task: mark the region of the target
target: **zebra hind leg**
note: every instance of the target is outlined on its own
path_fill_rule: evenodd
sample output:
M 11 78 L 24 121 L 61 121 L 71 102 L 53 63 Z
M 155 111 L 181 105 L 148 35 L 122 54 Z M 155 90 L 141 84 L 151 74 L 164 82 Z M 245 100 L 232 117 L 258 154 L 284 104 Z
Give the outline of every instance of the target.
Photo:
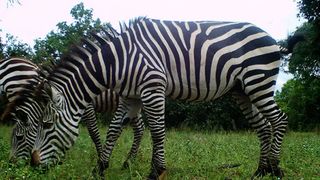
M 272 138 L 272 143 L 268 159 L 268 164 L 269 168 L 267 169 L 269 173 L 270 173 L 274 176 L 281 178 L 285 175 L 279 166 L 280 160 L 280 155 L 281 147 L 283 140 L 287 127 L 288 122 L 287 120 L 287 116 L 282 112 L 279 109 L 275 103 L 274 100 L 273 100 L 263 105 L 259 106 L 261 112 L 263 112 L 265 117 L 267 117 L 268 121 L 270 122 L 273 129 L 272 135 L 273 139 Z
M 265 90 L 260 91 L 255 92 L 257 93 L 253 93 L 249 97 L 252 103 L 258 108 L 259 112 L 263 114 L 263 115 L 267 120 L 267 121 L 271 123 L 272 131 L 272 141 L 270 151 L 268 155 L 268 168 L 265 170 L 269 173 L 270 173 L 278 178 L 283 178 L 284 174 L 280 167 L 279 168 L 281 147 L 283 140 L 287 127 L 288 122 L 287 120 L 287 116 L 282 112 L 280 110 L 276 104 L 273 97 L 273 91 L 267 90 Z
M 248 121 L 251 127 L 255 129 L 256 132 L 260 142 L 260 158 L 258 168 L 252 177 L 253 178 L 258 177 L 262 177 L 266 175 L 270 172 L 270 168 L 268 156 L 271 148 L 272 130 L 271 125 L 251 102 L 248 96 L 244 94 L 236 92 L 233 92 L 232 95 L 245 117 Z
M 133 128 L 134 134 L 134 140 L 132 146 L 128 155 L 126 159 L 123 164 L 122 169 L 127 169 L 129 166 L 129 162 L 136 157 L 140 144 L 142 139 L 144 128 L 144 122 L 143 122 L 141 114 L 139 114 L 138 117 L 132 119 L 131 124 Z

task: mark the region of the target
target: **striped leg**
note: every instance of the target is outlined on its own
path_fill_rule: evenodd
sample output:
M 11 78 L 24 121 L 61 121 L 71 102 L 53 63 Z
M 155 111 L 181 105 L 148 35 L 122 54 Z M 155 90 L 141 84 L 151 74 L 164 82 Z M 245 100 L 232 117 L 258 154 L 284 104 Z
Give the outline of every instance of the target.
M 288 122 L 287 120 L 287 116 L 282 112 L 280 110 L 277 106 L 273 99 L 267 103 L 262 103 L 256 102 L 257 105 L 259 109 L 268 120 L 270 122 L 273 129 L 272 138 L 273 136 L 272 143 L 269 155 L 269 172 L 278 177 L 281 178 L 283 177 L 283 173 L 279 166 L 280 161 L 280 157 L 281 147 L 284 135 L 286 131 Z
M 87 124 L 87 128 L 90 136 L 95 145 L 98 156 L 100 156 L 100 155 L 102 151 L 102 145 L 101 143 L 99 130 L 97 126 L 97 122 L 96 117 L 95 110 L 92 103 L 90 103 L 87 107 L 82 117 L 82 120 Z
M 245 117 L 248 121 L 251 127 L 254 128 L 260 141 L 260 159 L 259 163 L 258 170 L 255 172 L 254 177 L 259 176 L 263 176 L 267 174 L 268 173 L 267 169 L 269 168 L 268 161 L 268 157 L 270 150 L 271 147 L 272 131 L 271 125 L 258 110 L 255 105 L 253 105 L 250 101 L 249 97 L 243 94 L 233 92 L 232 94 L 240 108 Z
M 108 168 L 109 160 L 110 157 L 114 146 L 122 131 L 123 127 L 123 123 L 127 122 L 129 120 L 136 118 L 140 112 L 141 108 L 141 102 L 136 100 L 127 100 L 121 99 L 120 98 L 118 107 L 115 113 L 114 117 L 110 123 L 109 128 L 106 139 L 106 142 L 102 150 L 102 152 L 99 160 L 98 161 L 98 172 L 100 176 L 100 177 L 104 177 L 104 170 Z M 95 169 L 93 173 L 96 174 L 97 170 Z
M 267 120 L 267 121 L 271 123 L 272 129 L 272 143 L 271 148 L 269 154 L 269 169 L 266 169 L 277 177 L 281 178 L 283 177 L 283 173 L 279 166 L 281 146 L 286 129 L 288 124 L 287 117 L 283 112 L 281 112 L 274 100 L 273 93 L 274 95 L 274 87 L 276 76 L 272 77 L 259 79 L 260 82 L 250 86 L 245 87 L 245 92 L 249 95 L 250 101 L 254 104 Z
M 165 127 L 164 115 L 165 107 L 165 91 L 164 87 L 153 87 L 149 88 L 142 93 L 142 99 L 144 111 L 147 117 L 152 139 L 153 145 L 151 172 L 148 179 L 160 179 L 164 178 L 166 170 L 164 154 Z
M 141 114 L 138 114 L 138 117 L 131 120 L 131 124 L 133 128 L 134 134 L 134 140 L 132 146 L 126 159 L 124 163 L 123 164 L 123 169 L 128 168 L 130 159 L 134 159 L 136 156 L 141 142 L 144 130 L 144 123 Z

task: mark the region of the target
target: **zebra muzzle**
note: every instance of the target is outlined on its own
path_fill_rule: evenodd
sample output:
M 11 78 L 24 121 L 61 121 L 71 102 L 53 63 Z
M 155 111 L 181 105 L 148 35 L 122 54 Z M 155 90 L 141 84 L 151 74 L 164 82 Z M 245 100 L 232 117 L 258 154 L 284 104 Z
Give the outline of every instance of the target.
M 31 165 L 36 166 L 38 166 L 40 163 L 40 154 L 38 150 L 36 150 L 32 152 L 31 159 L 32 157 L 31 161 Z

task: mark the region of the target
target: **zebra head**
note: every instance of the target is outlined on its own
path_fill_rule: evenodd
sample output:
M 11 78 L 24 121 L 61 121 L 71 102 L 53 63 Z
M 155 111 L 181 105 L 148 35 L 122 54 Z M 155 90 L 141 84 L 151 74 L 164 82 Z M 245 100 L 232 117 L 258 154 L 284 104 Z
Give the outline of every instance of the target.
M 61 160 L 64 156 L 66 152 L 74 143 L 79 134 L 79 130 L 78 126 L 79 122 L 81 116 L 74 118 L 74 116 L 70 115 L 70 111 L 67 105 L 66 99 L 62 93 L 58 89 L 53 86 L 47 85 L 46 90 L 48 92 L 49 98 L 41 102 L 44 106 L 43 113 L 39 123 L 37 131 L 37 135 L 32 151 L 32 159 L 31 163 L 34 165 L 51 165 L 55 164 Z
M 22 107 L 17 107 L 17 108 L 16 112 L 12 115 L 12 121 L 13 119 L 16 123 L 14 126 L 12 131 L 11 146 L 10 160 L 11 162 L 15 162 L 19 159 L 27 159 L 30 157 L 30 153 L 34 142 L 35 141 L 36 129 L 37 124 L 33 123 L 32 116 L 31 118 L 28 111 L 27 111 Z
M 17 97 L 15 101 L 11 102 L 8 106 L 6 110 L 10 115 L 10 119 L 16 122 L 12 132 L 11 145 L 10 161 L 15 162 L 19 159 L 25 159 L 29 158 L 34 142 L 35 142 L 38 123 L 38 120 L 41 116 L 42 112 L 42 108 L 28 93 L 22 93 L 27 91 L 26 89 L 22 92 L 21 96 Z
M 16 121 L 16 123 L 13 128 L 12 132 L 11 145 L 10 162 L 16 162 L 18 158 L 25 159 L 26 159 L 29 157 L 28 148 L 29 150 L 28 146 L 29 144 L 27 143 L 26 134 L 28 131 L 28 122 L 26 122 L 23 120 L 21 120 L 25 118 L 20 118 L 21 114 L 23 117 L 22 113 L 18 112 L 15 115 L 14 113 L 12 120 Z M 32 145 L 31 147 L 30 145 L 30 151 L 31 149 Z

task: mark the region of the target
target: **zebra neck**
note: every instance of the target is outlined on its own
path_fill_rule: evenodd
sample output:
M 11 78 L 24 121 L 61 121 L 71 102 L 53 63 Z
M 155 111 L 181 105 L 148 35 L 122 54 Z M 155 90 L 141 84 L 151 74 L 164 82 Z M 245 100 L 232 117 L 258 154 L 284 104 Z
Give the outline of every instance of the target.
M 68 56 L 61 60 L 62 64 L 56 68 L 52 74 L 48 78 L 51 83 L 66 99 L 70 107 L 76 112 L 77 109 L 83 109 L 97 96 L 108 89 L 118 92 L 121 87 L 121 83 L 124 78 L 125 70 L 124 70 L 127 52 L 124 46 L 124 39 L 120 37 L 110 42 L 108 42 L 94 46 L 95 50 L 88 50 L 84 48 L 80 48 Z

